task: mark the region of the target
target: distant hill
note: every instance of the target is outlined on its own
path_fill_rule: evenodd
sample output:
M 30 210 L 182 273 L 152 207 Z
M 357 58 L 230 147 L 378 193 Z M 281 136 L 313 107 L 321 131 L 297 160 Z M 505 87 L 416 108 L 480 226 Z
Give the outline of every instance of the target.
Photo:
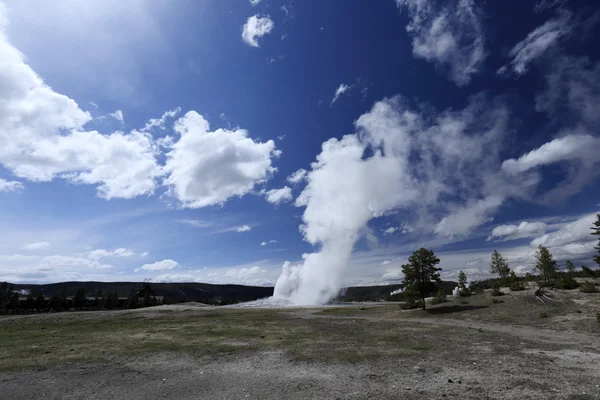
M 191 301 L 212 304 L 226 304 L 250 301 L 272 296 L 273 292 L 273 287 L 260 287 L 237 285 L 220 285 L 200 283 L 175 283 L 129 282 L 77 282 L 73 281 L 53 284 L 14 284 L 15 289 L 27 289 L 36 294 L 41 294 L 47 297 L 57 296 L 68 297 L 75 296 L 78 289 L 83 288 L 87 296 L 94 296 L 99 290 L 105 295 L 116 291 L 120 297 L 126 297 L 134 290 L 140 290 L 145 284 L 149 284 L 151 288 L 155 291 L 157 296 L 163 296 L 165 302 L 178 302 Z
M 162 296 L 165 302 L 184 302 L 191 301 L 212 304 L 229 304 L 250 301 L 272 296 L 274 287 L 264 287 L 237 285 L 223 285 L 200 283 L 163 283 L 141 282 L 79 282 L 73 281 L 50 284 L 13 284 L 15 289 L 26 289 L 37 295 L 41 294 L 49 298 L 53 296 L 66 297 L 74 297 L 78 289 L 83 288 L 88 297 L 93 296 L 100 290 L 105 296 L 116 291 L 120 297 L 128 297 L 133 289 L 138 290 L 148 283 L 158 296 Z M 348 302 L 357 301 L 394 301 L 403 300 L 401 295 L 390 296 L 391 292 L 403 287 L 402 283 L 393 285 L 373 286 L 361 286 L 345 288 L 335 300 Z M 456 286 L 456 282 L 442 281 L 439 286 L 449 294 Z

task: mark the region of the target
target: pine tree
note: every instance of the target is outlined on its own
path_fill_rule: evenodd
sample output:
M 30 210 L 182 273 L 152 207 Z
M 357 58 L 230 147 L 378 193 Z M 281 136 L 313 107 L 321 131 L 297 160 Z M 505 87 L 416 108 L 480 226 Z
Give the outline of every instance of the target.
M 73 307 L 77 309 L 79 309 L 83 308 L 86 304 L 86 297 L 85 290 L 84 288 L 81 288 L 77 289 L 76 293 L 73 299 Z
M 549 250 L 545 247 L 540 245 L 537 251 L 535 256 L 537 261 L 534 268 L 540 272 L 544 279 L 544 283 L 548 283 L 551 278 L 555 276 L 558 267 L 557 264 Z
M 459 273 L 458 285 L 459 291 L 459 295 L 462 296 L 466 296 L 470 293 L 467 287 L 467 277 L 465 273 L 461 270 Z
M 422 248 L 413 253 L 408 259 L 409 263 L 402 266 L 402 271 L 404 275 L 403 283 L 405 288 L 405 293 L 413 293 L 421 299 L 422 308 L 426 309 L 425 299 L 429 294 L 436 291 L 437 287 L 434 282 L 440 282 L 440 276 L 438 272 L 442 269 L 435 266 L 440 263 L 440 259 L 435 256 L 433 251 Z
M 569 275 L 573 275 L 575 272 L 575 267 L 573 263 L 569 260 L 567 260 L 566 263 L 566 270 Z
M 490 274 L 499 274 L 501 279 L 504 281 L 509 277 L 510 273 L 510 269 L 508 265 L 505 260 L 497 250 L 493 250 L 490 267 Z
M 597 220 L 592 224 L 595 225 L 591 228 L 592 230 L 592 235 L 600 236 L 600 214 L 597 214 Z M 599 252 L 597 253 L 599 254 L 594 257 L 594 261 L 600 266 L 600 237 L 598 243 L 595 249 Z

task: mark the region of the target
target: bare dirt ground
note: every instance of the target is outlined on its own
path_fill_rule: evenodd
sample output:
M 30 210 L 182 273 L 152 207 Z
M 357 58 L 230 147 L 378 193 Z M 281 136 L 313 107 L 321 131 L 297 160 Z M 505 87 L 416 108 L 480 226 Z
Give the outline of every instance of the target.
M 505 303 L 494 304 L 489 293 L 468 297 L 466 305 L 461 298 L 423 310 L 404 311 L 396 304 L 364 304 L 336 308 L 234 309 L 187 305 L 130 311 L 74 313 L 0 317 L 0 399 L 7 399 L 431 399 L 600 399 L 600 327 L 594 314 L 600 310 L 600 294 L 586 294 L 576 291 L 552 291 L 555 302 L 541 305 L 529 290 L 500 297 Z

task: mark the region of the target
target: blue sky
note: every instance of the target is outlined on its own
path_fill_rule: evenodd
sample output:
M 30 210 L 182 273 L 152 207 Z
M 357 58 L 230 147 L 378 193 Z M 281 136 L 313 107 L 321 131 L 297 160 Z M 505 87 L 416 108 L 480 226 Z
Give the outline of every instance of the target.
M 597 170 L 600 158 L 600 120 L 599 7 L 592 1 L 556 0 L 499 2 L 390 0 L 374 2 L 262 1 L 90 1 L 5 0 L 0 7 L 0 141 L 0 280 L 37 283 L 70 280 L 123 280 L 188 281 L 273 285 L 284 270 L 281 281 L 326 282 L 328 287 L 396 282 L 409 252 L 421 246 L 432 247 L 441 258 L 445 278 L 455 278 L 461 268 L 473 279 L 487 276 L 491 250 L 499 249 L 520 274 L 532 269 L 536 245 L 548 245 L 561 264 L 567 259 L 591 265 L 594 243 L 588 229 L 600 207 Z

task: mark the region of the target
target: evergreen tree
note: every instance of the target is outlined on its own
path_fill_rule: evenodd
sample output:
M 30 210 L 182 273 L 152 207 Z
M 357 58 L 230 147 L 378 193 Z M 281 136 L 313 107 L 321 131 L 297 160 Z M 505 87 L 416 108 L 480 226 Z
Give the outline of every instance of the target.
M 73 307 L 77 309 L 80 309 L 84 307 L 86 303 L 86 299 L 85 290 L 84 288 L 79 288 L 76 292 L 75 296 L 73 299 Z
M 510 269 L 508 265 L 505 260 L 497 250 L 494 250 L 492 254 L 490 268 L 490 274 L 498 274 L 503 281 L 504 281 L 509 277 L 510 273 Z
M 566 270 L 569 275 L 573 275 L 575 272 L 575 267 L 573 263 L 569 260 L 567 260 L 566 263 Z
M 462 296 L 466 296 L 470 293 L 467 287 L 467 277 L 465 273 L 461 270 L 459 273 L 458 285 L 459 291 L 459 295 Z
M 592 235 L 600 236 L 600 214 L 597 214 L 597 220 L 592 224 L 595 225 L 591 228 L 592 230 Z M 598 243 L 595 249 L 599 252 L 597 253 L 599 254 L 594 257 L 594 261 L 600 266 L 600 237 Z
M 9 295 L 8 284 L 7 282 L 3 282 L 0 286 L 0 310 L 6 309 L 5 308 L 9 301 Z
M 117 308 L 119 304 L 119 299 L 118 292 L 111 292 L 106 296 L 105 301 L 103 307 L 110 310 Z
M 436 291 L 437 287 L 435 283 L 440 281 L 440 276 L 438 272 L 442 269 L 435 266 L 440 263 L 440 259 L 435 256 L 433 251 L 422 248 L 412 253 L 408 260 L 408 264 L 402 265 L 402 271 L 404 275 L 403 283 L 405 288 L 405 293 L 413 293 L 421 299 L 422 308 L 426 309 L 425 299 L 429 294 Z
M 540 245 L 537 250 L 535 256 L 537 261 L 534 268 L 539 271 L 542 276 L 544 280 L 544 283 L 548 283 L 549 280 L 555 276 L 558 268 L 557 264 L 549 250 L 545 247 Z

